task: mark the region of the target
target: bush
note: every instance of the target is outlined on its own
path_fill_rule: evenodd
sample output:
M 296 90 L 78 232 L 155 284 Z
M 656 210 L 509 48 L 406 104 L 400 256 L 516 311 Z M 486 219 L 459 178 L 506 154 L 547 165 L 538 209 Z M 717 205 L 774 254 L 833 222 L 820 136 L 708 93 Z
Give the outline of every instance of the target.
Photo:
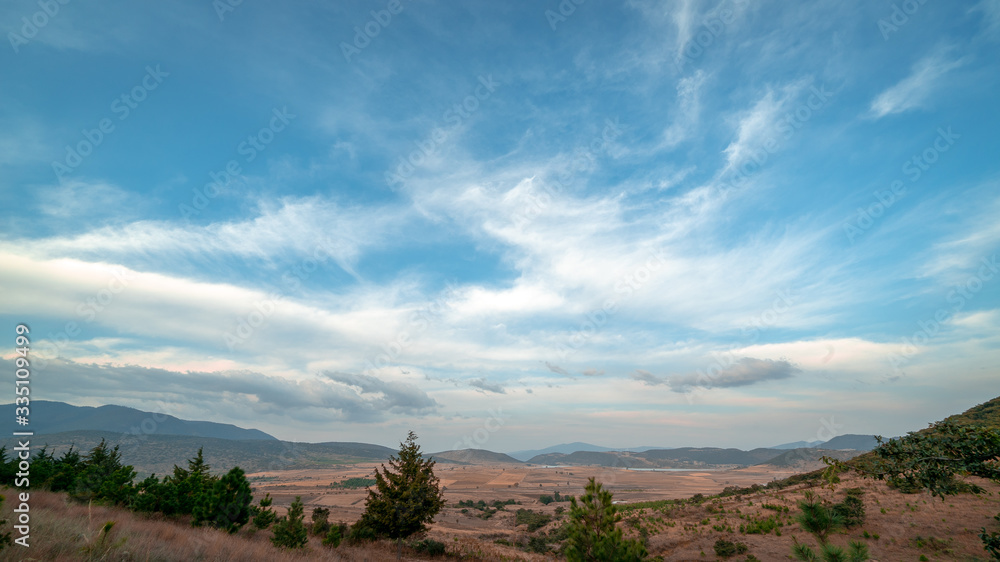
M 322 542 L 323 546 L 329 546 L 336 549 L 341 543 L 347 532 L 347 526 L 343 523 L 338 523 L 340 524 L 330 526 Z
M 713 548 L 717 556 L 725 558 L 740 554 L 743 554 L 747 552 L 748 548 L 746 544 L 739 542 L 735 542 L 720 538 L 715 543 Z
M 274 526 L 273 530 L 274 536 L 270 539 L 274 545 L 280 548 L 300 548 L 305 547 L 308 542 L 308 537 L 306 529 L 303 523 L 304 515 L 304 509 L 301 500 L 301 496 L 296 496 L 295 500 L 290 507 L 287 516 L 280 518 Z
M 234 467 L 225 475 L 206 488 L 197 501 L 193 510 L 194 518 L 192 524 L 198 526 L 205 524 L 234 533 L 249 521 L 252 498 L 251 488 L 242 469 Z
M 777 516 L 769 516 L 762 519 L 754 517 L 748 519 L 747 523 L 744 525 L 740 525 L 739 531 L 744 534 L 767 534 L 781 525 L 776 517 Z
M 979 536 L 984 545 L 984 549 L 989 553 L 994 560 L 1000 560 L 1000 532 L 996 532 L 988 533 L 985 527 L 983 527 Z M 994 518 L 998 521 L 1000 521 L 1000 512 Z
M 313 509 L 311 516 L 312 523 L 311 530 L 314 535 L 321 536 L 325 536 L 330 528 L 330 523 L 328 522 L 329 510 L 330 509 L 318 507 Z
M 542 505 L 547 505 L 555 501 L 553 497 L 550 495 L 541 495 L 539 498 L 540 503 L 544 504 Z
M 861 498 L 863 491 L 856 488 L 847 490 L 847 496 L 844 501 L 833 506 L 833 510 L 843 521 L 844 527 L 851 528 L 863 524 L 865 519 L 865 511 L 864 504 Z
M 518 509 L 515 515 L 515 526 L 526 524 L 528 532 L 533 532 L 549 523 L 552 519 L 552 516 L 545 514 L 525 509 Z
M 434 556 L 444 555 L 446 551 L 445 544 L 442 542 L 431 539 L 425 539 L 414 544 L 412 548 L 418 553 Z
M 364 542 L 372 542 L 377 540 L 378 536 L 377 532 L 369 526 L 365 525 L 361 520 L 352 525 L 350 528 L 346 538 L 349 543 L 354 544 L 358 544 Z

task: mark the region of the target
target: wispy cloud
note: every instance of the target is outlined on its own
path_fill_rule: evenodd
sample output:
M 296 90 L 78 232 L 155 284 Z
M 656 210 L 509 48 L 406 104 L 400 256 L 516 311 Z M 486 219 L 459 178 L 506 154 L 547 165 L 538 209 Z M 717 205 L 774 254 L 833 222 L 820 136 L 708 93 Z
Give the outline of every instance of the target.
M 952 58 L 953 47 L 943 46 L 914 65 L 910 74 L 900 82 L 880 93 L 871 103 L 869 114 L 876 119 L 924 107 L 946 74 L 966 63 L 966 58 Z

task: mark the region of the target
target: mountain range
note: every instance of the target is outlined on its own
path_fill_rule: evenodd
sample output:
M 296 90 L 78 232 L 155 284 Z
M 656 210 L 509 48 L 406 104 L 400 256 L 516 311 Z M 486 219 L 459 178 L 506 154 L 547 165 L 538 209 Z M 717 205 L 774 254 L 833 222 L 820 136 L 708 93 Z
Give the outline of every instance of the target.
M 31 406 L 31 425 L 26 428 L 35 432 L 34 448 L 46 447 L 57 456 L 72 446 L 86 453 L 103 439 L 120 447 L 123 461 L 134 466 L 140 474 L 170 472 L 174 464 L 182 465 L 202 447 L 208 465 L 222 470 L 237 465 L 249 473 L 273 470 L 315 468 L 384 460 L 397 451 L 384 446 L 350 442 L 300 443 L 282 441 L 260 430 L 240 428 L 234 425 L 203 421 L 191 421 L 121 406 L 80 407 L 60 402 L 32 401 Z M 746 451 L 734 448 L 688 447 L 673 448 L 641 447 L 617 449 L 580 442 L 561 444 L 543 449 L 518 451 L 508 454 L 478 449 L 443 451 L 427 455 L 440 463 L 478 464 L 591 465 L 639 469 L 680 469 L 745 466 L 764 464 L 791 466 L 812 462 L 824 455 L 846 458 L 876 447 L 875 437 L 866 435 L 842 435 L 825 442 L 799 442 Z M 14 419 L 14 404 L 0 405 L 0 414 Z M 17 443 L 8 438 L 0 442 L 10 450 Z

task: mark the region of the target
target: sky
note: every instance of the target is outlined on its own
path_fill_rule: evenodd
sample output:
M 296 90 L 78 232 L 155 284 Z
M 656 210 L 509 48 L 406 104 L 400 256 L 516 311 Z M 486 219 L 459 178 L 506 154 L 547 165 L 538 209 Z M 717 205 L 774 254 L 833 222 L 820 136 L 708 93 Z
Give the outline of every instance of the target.
M 428 452 L 468 447 L 511 452 L 578 440 L 613 447 L 664 446 L 754 447 L 854 433 L 897 436 L 1000 395 L 1000 141 L 1000 1 L 820 0 L 806 4 L 747 0 L 651 2 L 515 1 L 240 2 L 228 0 L 157 3 L 22 0 L 0 3 L 0 224 L 0 324 L 9 336 L 0 351 L 8 372 L 15 370 L 15 328 L 30 329 L 31 398 L 92 406 L 110 404 L 261 429 L 289 441 L 356 441 L 396 446 L 412 428 Z

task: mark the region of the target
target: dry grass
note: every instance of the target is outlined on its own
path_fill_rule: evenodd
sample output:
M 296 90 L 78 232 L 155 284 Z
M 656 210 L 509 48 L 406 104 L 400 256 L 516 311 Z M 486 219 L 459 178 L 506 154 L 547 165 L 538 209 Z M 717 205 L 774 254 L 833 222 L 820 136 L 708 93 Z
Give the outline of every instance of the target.
M 112 561 L 187 562 L 191 561 L 240 562 L 263 560 L 270 562 L 316 561 L 375 561 L 395 559 L 396 545 L 382 542 L 360 546 L 341 545 L 337 550 L 323 546 L 318 537 L 311 537 L 307 549 L 294 551 L 276 549 L 270 542 L 271 532 L 245 529 L 234 535 L 207 528 L 195 528 L 185 521 L 167 520 L 161 517 L 149 517 L 121 509 L 102 506 L 90 506 L 69 501 L 65 494 L 37 491 L 32 491 L 30 501 L 31 528 L 29 549 L 17 545 L 0 550 L 0 560 L 35 561 L 53 562 L 97 560 Z M 6 497 L 0 518 L 13 521 L 13 491 L 7 488 L 2 494 Z M 115 525 L 104 541 L 100 540 L 100 530 L 107 521 L 114 521 Z M 404 556 L 404 560 L 423 560 L 408 551 Z

